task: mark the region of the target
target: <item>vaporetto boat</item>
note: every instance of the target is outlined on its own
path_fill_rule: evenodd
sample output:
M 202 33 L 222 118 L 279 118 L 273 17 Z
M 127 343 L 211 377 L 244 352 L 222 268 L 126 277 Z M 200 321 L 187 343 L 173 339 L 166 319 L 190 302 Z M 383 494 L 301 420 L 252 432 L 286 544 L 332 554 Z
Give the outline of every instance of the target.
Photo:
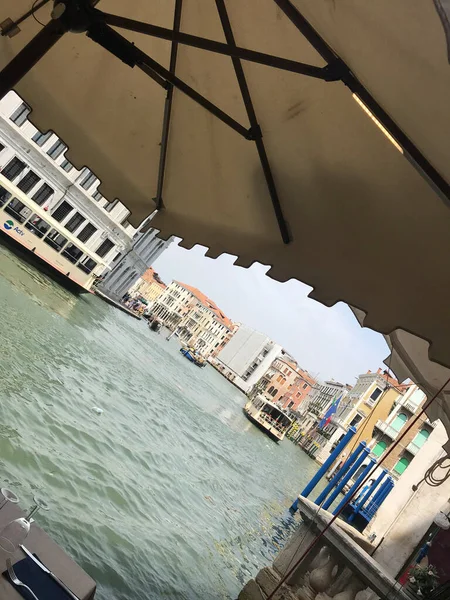
M 83 243 L 68 231 L 41 207 L 28 197 L 18 188 L 0 174 L 0 232 L 16 247 L 42 266 L 52 276 L 74 292 L 89 292 L 98 275 L 104 271 L 106 263 Z
M 287 431 L 291 425 L 292 421 L 289 416 L 273 403 L 267 400 L 263 396 L 259 395 L 248 401 L 244 407 L 243 411 L 247 418 L 272 439 L 277 442 L 282 441 Z

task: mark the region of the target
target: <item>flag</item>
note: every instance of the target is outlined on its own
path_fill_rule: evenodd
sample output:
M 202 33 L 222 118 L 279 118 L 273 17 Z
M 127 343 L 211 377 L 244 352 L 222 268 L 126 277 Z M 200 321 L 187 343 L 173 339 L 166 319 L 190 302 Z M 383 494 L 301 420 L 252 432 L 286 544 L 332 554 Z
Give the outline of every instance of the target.
M 324 416 L 320 422 L 318 426 L 318 429 L 322 429 L 327 426 L 330 422 L 332 417 L 336 412 L 339 405 L 340 401 L 342 398 L 342 394 L 338 397 L 336 396 Z

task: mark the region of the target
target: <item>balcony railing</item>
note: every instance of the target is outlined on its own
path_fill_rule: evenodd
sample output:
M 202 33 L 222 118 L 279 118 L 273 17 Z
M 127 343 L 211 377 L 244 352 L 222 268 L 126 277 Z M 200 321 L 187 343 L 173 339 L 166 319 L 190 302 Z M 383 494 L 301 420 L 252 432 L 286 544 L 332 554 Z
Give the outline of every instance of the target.
M 406 451 L 410 452 L 411 454 L 416 455 L 419 451 L 421 447 L 422 446 L 419 446 L 413 442 L 410 442 L 406 447 Z
M 332 524 L 321 539 L 303 559 L 297 564 L 307 549 L 319 533 L 328 525 L 332 515 L 317 506 L 307 499 L 299 497 L 299 506 L 302 522 L 293 535 L 290 541 L 274 560 L 272 567 L 263 568 L 256 577 L 248 582 L 239 595 L 239 600 L 266 600 L 280 584 L 282 578 L 287 577 L 274 595 L 274 600 L 319 600 L 336 598 L 348 600 L 354 600 L 359 592 L 367 590 L 363 597 L 402 600 L 411 600 L 411 596 L 370 556 L 376 548 L 357 531 L 341 521 Z
M 393 440 L 395 440 L 398 435 L 399 432 L 385 422 L 380 420 L 379 419 L 376 423 L 375 427 L 377 428 Z

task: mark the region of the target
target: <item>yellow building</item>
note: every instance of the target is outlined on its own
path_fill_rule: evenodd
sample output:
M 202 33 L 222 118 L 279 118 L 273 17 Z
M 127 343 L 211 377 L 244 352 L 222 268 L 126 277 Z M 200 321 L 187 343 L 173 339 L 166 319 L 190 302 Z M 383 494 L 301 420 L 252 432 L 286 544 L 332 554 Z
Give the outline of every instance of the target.
M 129 291 L 130 294 L 135 297 L 140 296 L 146 299 L 150 303 L 155 302 L 163 293 L 167 288 L 166 284 L 162 281 L 157 273 L 150 267 L 134 285 Z

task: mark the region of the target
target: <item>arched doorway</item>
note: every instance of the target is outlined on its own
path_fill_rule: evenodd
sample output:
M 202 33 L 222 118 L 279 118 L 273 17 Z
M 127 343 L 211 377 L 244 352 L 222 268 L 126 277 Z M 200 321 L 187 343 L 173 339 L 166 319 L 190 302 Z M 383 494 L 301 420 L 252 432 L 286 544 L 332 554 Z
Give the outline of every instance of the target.
M 410 460 L 405 457 L 401 457 L 403 458 L 400 458 L 396 465 L 395 465 L 393 470 L 399 475 L 401 475 L 406 469 L 409 465 L 410 464 Z
M 391 426 L 396 432 L 400 431 L 408 419 L 406 414 L 402 413 L 399 413 L 395 418 L 391 425 Z

